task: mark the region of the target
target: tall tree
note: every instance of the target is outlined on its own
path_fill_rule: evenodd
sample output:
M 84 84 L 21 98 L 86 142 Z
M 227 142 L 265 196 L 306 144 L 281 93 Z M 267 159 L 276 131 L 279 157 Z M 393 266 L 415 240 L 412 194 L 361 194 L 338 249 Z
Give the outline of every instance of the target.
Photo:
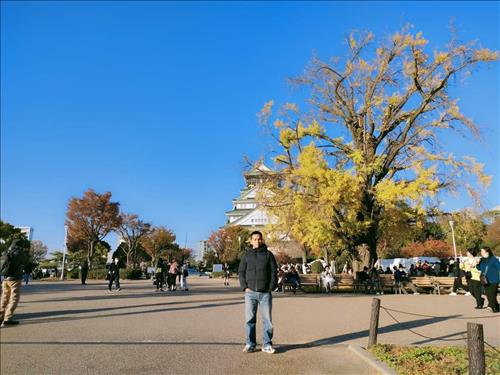
M 71 198 L 68 204 L 66 223 L 68 227 L 68 232 L 69 242 L 76 242 L 81 241 L 85 243 L 87 252 L 87 259 L 90 267 L 96 244 L 103 240 L 109 233 L 117 229 L 120 224 L 119 207 L 119 203 L 111 201 L 112 192 L 107 192 L 103 194 L 96 193 L 92 188 L 84 193 L 83 198 Z
M 176 237 L 173 231 L 162 226 L 158 226 L 160 227 L 155 227 L 142 237 L 140 241 L 143 248 L 152 259 L 152 264 L 156 264 L 158 257 L 167 255 L 167 251 L 179 245 L 175 244 Z
M 499 215 L 492 223 L 488 225 L 487 230 L 487 232 L 484 241 L 487 246 L 489 246 L 496 251 L 500 248 L 500 217 Z
M 475 214 L 470 210 L 463 210 L 452 213 L 451 216 L 441 218 L 441 225 L 446 235 L 448 244 L 452 244 L 453 241 L 452 236 L 452 232 L 448 222 L 450 218 L 454 223 L 455 240 L 456 242 L 457 252 L 465 255 L 466 250 L 471 249 L 479 250 L 487 233 L 487 227 L 480 215 Z
M 120 224 L 117 231 L 123 242 L 122 250 L 125 252 L 127 261 L 127 267 L 131 267 L 131 257 L 135 268 L 137 265 L 137 260 L 136 253 L 140 243 L 141 238 L 147 234 L 151 230 L 151 225 L 139 219 L 137 215 L 132 214 L 120 213 Z
M 41 260 L 43 260 L 47 254 L 48 250 L 47 246 L 41 241 L 37 240 L 33 240 L 35 241 L 31 241 L 31 245 L 30 250 L 31 258 L 34 263 L 39 264 Z
M 207 242 L 213 250 L 220 261 L 230 263 L 237 259 L 244 248 L 250 234 L 247 229 L 237 225 L 232 226 L 227 226 L 212 232 L 209 237 Z
M 488 185 L 491 179 L 482 172 L 483 166 L 470 157 L 459 158 L 440 150 L 440 140 L 453 131 L 463 134 L 479 135 L 476 125 L 460 111 L 457 100 L 449 94 L 450 85 L 469 75 L 478 65 L 498 60 L 498 53 L 471 43 L 461 45 L 455 37 L 442 49 L 431 50 L 420 32 L 415 34 L 405 29 L 375 43 L 373 33 L 352 33 L 347 41 L 348 53 L 344 59 L 333 59 L 329 62 L 314 59 L 306 75 L 295 81 L 311 88 L 310 111 L 302 113 L 296 104 L 286 104 L 276 120 L 271 122 L 273 100 L 266 104 L 260 114 L 261 121 L 266 125 L 277 146 L 275 160 L 279 174 L 268 183 L 267 189 L 273 192 L 272 198 L 262 201 L 278 219 L 292 218 L 290 225 L 313 248 L 325 243 L 342 243 L 353 255 L 362 243 L 368 246 L 372 263 L 377 258 L 377 245 L 380 234 L 380 223 L 389 211 L 404 203 L 414 209 L 415 215 L 422 212 L 427 199 L 444 189 L 453 189 L 469 173 L 477 176 L 480 183 Z
M 30 243 L 26 237 L 21 231 L 21 229 L 17 228 L 10 224 L 6 222 L 0 220 L 0 256 L 9 248 L 11 244 L 14 239 L 19 239 L 18 246 L 26 248 L 30 248 Z

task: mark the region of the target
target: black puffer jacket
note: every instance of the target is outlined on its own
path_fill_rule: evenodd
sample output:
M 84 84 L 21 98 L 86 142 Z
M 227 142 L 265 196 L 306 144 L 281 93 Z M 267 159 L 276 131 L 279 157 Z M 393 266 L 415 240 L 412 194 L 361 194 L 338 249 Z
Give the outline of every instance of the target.
M 256 249 L 249 249 L 241 260 L 239 267 L 239 279 L 242 290 L 249 288 L 254 291 L 263 292 L 269 292 L 273 290 L 277 287 L 277 265 L 273 254 L 268 250 L 266 245 L 262 245 Z
M 23 269 L 29 262 L 29 257 L 25 251 L 18 244 L 19 240 L 15 239 L 12 243 L 7 252 L 5 260 L 2 264 L 2 276 L 4 276 L 6 280 L 21 280 L 23 275 Z

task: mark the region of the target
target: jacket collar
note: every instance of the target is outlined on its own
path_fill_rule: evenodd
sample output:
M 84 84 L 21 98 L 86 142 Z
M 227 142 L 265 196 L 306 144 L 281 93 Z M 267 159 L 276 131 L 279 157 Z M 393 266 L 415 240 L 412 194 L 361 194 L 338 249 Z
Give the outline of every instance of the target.
M 249 251 L 252 251 L 257 253 L 264 252 L 268 250 L 266 245 L 264 244 L 261 245 L 261 246 L 255 249 L 253 248 L 249 248 Z

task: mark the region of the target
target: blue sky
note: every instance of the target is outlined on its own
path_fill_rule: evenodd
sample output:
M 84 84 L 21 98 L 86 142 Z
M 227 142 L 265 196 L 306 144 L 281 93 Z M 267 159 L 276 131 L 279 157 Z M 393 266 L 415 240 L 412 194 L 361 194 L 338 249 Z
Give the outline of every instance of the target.
M 397 30 L 409 21 L 430 40 L 431 46 L 442 47 L 449 37 L 448 25 L 453 18 L 463 40 L 479 40 L 484 47 L 499 49 L 499 2 L 493 2 L 252 2 L 17 2 L 1 1 L 1 218 L 15 225 L 28 225 L 34 227 L 34 238 L 44 241 L 52 251 L 63 247 L 65 209 L 69 198 L 80 195 L 90 186 L 100 192 L 111 191 L 124 211 L 138 214 L 145 220 L 172 228 L 177 234 L 179 243 L 193 247 L 225 222 L 224 212 L 231 209 L 231 199 L 237 196 L 243 184 L 244 154 L 255 160 L 270 150 L 255 115 L 266 101 L 273 99 L 278 103 L 294 100 L 297 95 L 286 82 L 287 78 L 301 74 L 314 53 L 325 59 L 345 52 L 344 37 L 353 29 L 369 30 L 382 37 Z M 493 184 L 484 196 L 484 204 L 489 208 L 500 204 L 499 181 L 499 66 L 495 64 L 475 73 L 471 79 L 452 89 L 463 111 L 482 127 L 484 139 L 481 143 L 451 136 L 444 144 L 457 155 L 473 155 L 486 165 L 485 171 L 493 177 Z M 472 205 L 464 193 L 456 196 L 443 196 L 444 209 L 455 209 Z

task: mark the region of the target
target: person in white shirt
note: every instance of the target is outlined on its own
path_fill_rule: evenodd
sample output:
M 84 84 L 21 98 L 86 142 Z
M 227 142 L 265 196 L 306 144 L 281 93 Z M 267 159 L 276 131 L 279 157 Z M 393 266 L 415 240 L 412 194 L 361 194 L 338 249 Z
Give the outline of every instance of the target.
M 335 281 L 335 280 L 329 266 L 326 266 L 320 276 L 321 281 L 324 289 L 325 289 L 327 293 L 330 293 L 334 285 Z

